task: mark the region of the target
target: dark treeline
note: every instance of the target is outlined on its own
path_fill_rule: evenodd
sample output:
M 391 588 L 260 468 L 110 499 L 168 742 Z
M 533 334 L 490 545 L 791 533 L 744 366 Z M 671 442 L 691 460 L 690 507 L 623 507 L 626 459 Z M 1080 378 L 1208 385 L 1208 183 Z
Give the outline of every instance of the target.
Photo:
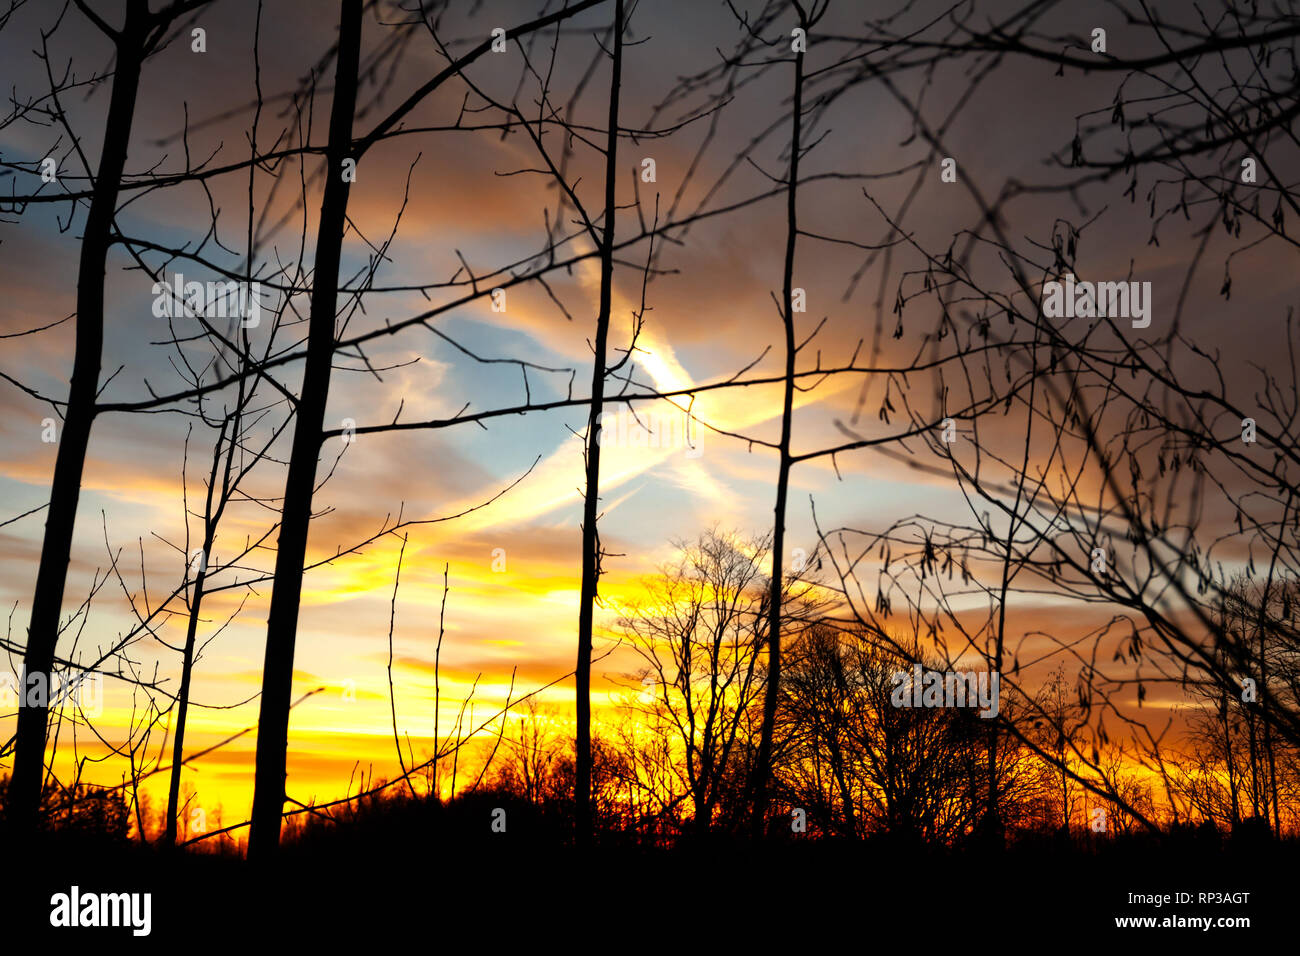
M 1275 737 L 1266 742 L 1248 704 L 1219 696 L 1191 707 L 1180 731 L 1156 760 L 1114 741 L 1087 755 L 1088 711 L 1078 678 L 1057 665 L 1031 695 L 992 679 L 987 669 L 945 663 L 929 640 L 868 631 L 836 614 L 841 605 L 810 564 L 808 571 L 789 580 L 782 603 L 785 660 L 774 738 L 774 774 L 763 836 L 777 840 L 882 840 L 937 849 L 1049 842 L 1085 850 L 1116 841 L 1294 838 L 1300 818 L 1300 751 Z M 679 557 L 644 582 L 644 597 L 625 607 L 618 627 L 631 668 L 620 679 L 626 693 L 596 721 L 592 746 L 594 832 L 599 843 L 664 848 L 708 840 L 749 838 L 753 807 L 749 782 L 758 752 L 766 679 L 763 653 L 767 615 L 766 541 L 713 530 L 679 546 Z M 573 843 L 576 740 L 564 711 L 530 696 L 506 713 L 475 743 L 434 763 L 442 769 L 364 785 L 358 798 L 290 815 L 287 833 L 299 841 L 370 839 L 346 835 L 349 828 L 404 827 L 482 831 L 562 845 Z M 437 771 L 453 792 L 434 793 Z M 446 778 L 453 757 L 461 783 Z M 1280 828 L 1272 819 L 1274 787 Z M 227 837 L 209 848 L 238 845 Z

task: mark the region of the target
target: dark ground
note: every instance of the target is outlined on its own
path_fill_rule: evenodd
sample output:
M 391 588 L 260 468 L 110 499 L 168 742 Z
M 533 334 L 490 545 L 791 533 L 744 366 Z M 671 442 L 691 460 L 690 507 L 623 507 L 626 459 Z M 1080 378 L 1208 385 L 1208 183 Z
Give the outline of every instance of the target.
M 491 953 L 572 946 L 576 919 L 581 948 L 692 954 L 713 947 L 806 950 L 832 943 L 851 952 L 889 947 L 908 952 L 1023 952 L 1045 948 L 1078 953 L 1087 941 L 1138 937 L 1121 945 L 1203 951 L 1292 937 L 1300 916 L 1297 844 L 1225 839 L 1201 830 L 1072 845 L 1057 839 L 1023 840 L 1000 852 L 975 848 L 939 851 L 888 839 L 853 843 L 792 837 L 759 845 L 718 840 L 659 850 L 607 843 L 583 853 L 565 845 L 549 822 L 512 807 L 506 833 L 492 833 L 490 798 L 454 809 L 405 808 L 309 831 L 288 842 L 275 866 L 253 867 L 237 857 L 167 853 L 131 844 L 55 834 L 38 841 L 3 837 L 0 909 L 0 953 L 26 937 L 99 939 L 117 950 L 182 944 L 206 952 L 226 941 L 252 945 L 319 942 L 333 953 L 360 943 L 368 952 L 451 946 Z M 139 939 L 126 928 L 51 928 L 51 896 L 75 884 L 84 892 L 151 892 L 153 932 Z M 1115 916 L 1249 916 L 1251 928 L 1115 928 Z M 1128 894 L 1190 892 L 1192 903 L 1129 904 Z M 1196 902 L 1198 893 L 1250 892 L 1245 903 Z

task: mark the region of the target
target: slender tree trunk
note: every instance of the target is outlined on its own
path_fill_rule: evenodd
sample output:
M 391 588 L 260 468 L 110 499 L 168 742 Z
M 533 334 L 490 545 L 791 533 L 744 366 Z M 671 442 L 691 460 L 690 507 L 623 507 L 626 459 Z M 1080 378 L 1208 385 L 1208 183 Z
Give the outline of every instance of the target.
M 624 10 L 623 0 L 616 0 L 606 157 L 604 226 L 600 254 L 600 295 L 594 348 L 591 396 L 586 449 L 586 479 L 582 529 L 582 572 L 576 682 L 575 833 L 578 843 L 588 842 L 592 836 L 591 777 L 592 773 L 590 679 L 593 638 L 594 609 L 599 575 L 599 539 L 597 525 L 599 494 L 601 416 L 603 404 L 613 278 L 613 252 L 616 206 L 617 146 Z
M 1068 779 L 1066 769 L 1066 755 L 1064 745 L 1058 750 L 1061 774 L 1063 805 L 1063 831 L 1067 841 L 1070 834 L 1070 810 L 1068 784 Z
M 1252 816 L 1259 817 L 1262 798 L 1262 791 L 1259 769 L 1259 751 L 1257 739 L 1255 716 L 1253 710 L 1247 709 L 1246 714 L 1246 721 L 1248 733 L 1248 738 L 1250 777 L 1250 793 Z M 1267 820 L 1267 809 L 1263 814 Z
M 768 782 L 771 768 L 774 728 L 779 694 L 785 522 L 791 461 L 790 454 L 796 349 L 792 302 L 794 264 L 797 239 L 797 189 L 801 143 L 801 124 L 804 52 L 795 52 L 795 74 L 790 168 L 787 196 L 787 240 L 784 260 L 782 314 L 785 334 L 786 358 L 778 474 L 774 512 L 774 527 L 772 547 L 772 570 L 767 624 L 768 663 L 760 740 L 751 787 L 753 800 L 751 826 L 755 837 L 763 832 L 768 800 Z
M 1281 837 L 1279 813 L 1277 803 L 1278 796 L 1275 754 L 1271 730 L 1271 722 L 1266 713 L 1263 723 L 1263 748 L 1267 760 L 1268 778 L 1265 796 L 1265 820 L 1267 825 L 1269 815 L 1268 810 L 1270 802 L 1272 806 L 1272 828 L 1275 836 Z M 1267 631 L 1265 622 L 1270 595 L 1270 590 L 1267 586 L 1260 604 L 1259 645 L 1260 666 L 1259 697 L 1267 708 L 1270 700 L 1268 686 L 1269 678 L 1266 635 Z
M 334 350 L 339 271 L 349 189 L 342 175 L 343 160 L 350 155 L 357 86 L 363 0 L 342 0 L 337 65 L 326 155 L 326 177 L 317 238 L 305 369 L 286 483 L 268 625 L 258 729 L 255 786 L 248 850 L 250 859 L 273 856 L 278 848 L 285 791 L 286 750 L 295 642 L 311 508 Z
M 226 423 L 222 424 L 210 473 L 204 513 L 204 535 L 201 548 L 202 560 L 196 576 L 187 625 L 186 639 L 183 650 L 181 679 L 177 699 L 177 721 L 174 735 L 172 764 L 170 774 L 164 846 L 174 846 L 178 831 L 177 821 L 185 736 L 197 630 L 205 588 L 208 561 L 210 557 L 216 525 L 213 515 L 213 501 L 219 470 L 220 452 L 225 436 Z M 232 450 L 237 441 L 237 436 L 232 434 Z
M 1264 724 L 1264 746 L 1268 762 L 1269 784 L 1273 815 L 1273 832 L 1276 837 L 1281 836 L 1275 752 L 1270 722 L 1266 720 Z
M 1237 777 L 1235 773 L 1229 717 L 1229 705 L 1225 688 L 1221 697 L 1220 710 L 1224 732 L 1225 760 L 1228 777 L 1231 812 L 1231 819 L 1230 826 L 1235 826 L 1240 818 Z
M 834 748 L 832 758 L 833 762 L 832 767 L 843 810 L 844 826 L 844 834 L 851 839 L 856 838 L 856 827 L 855 812 L 850 788 L 845 771 L 845 756 L 842 749 L 837 742 Z
M 170 846 L 175 844 L 178 831 L 177 820 L 185 735 L 195 642 L 207 568 L 202 568 L 195 577 L 195 591 L 189 616 L 182 663 L 182 672 L 177 702 L 178 707 L 176 731 L 174 735 L 172 765 L 170 769 L 169 789 L 164 844 Z M 203 553 L 205 563 L 211 544 L 206 540 Z
M 8 792 L 9 814 L 19 830 L 29 830 L 38 813 L 45 769 L 44 758 L 49 710 L 47 696 L 28 705 L 25 692 L 30 682 L 42 681 L 49 691 L 82 478 L 93 419 L 102 357 L 104 314 L 104 278 L 114 216 L 127 154 L 147 35 L 147 0 L 130 0 L 124 25 L 116 41 L 116 63 L 100 161 L 80 249 L 74 365 L 61 437 L 59 441 L 24 658 L 24 676 L 16 732 L 14 763 Z
M 1024 499 L 1028 480 L 1020 480 L 1018 484 L 1004 547 L 1003 564 L 998 603 L 998 618 L 994 656 L 990 666 L 991 673 L 1001 674 L 1005 653 L 1007 601 L 1011 580 L 1011 565 L 1013 558 L 1015 537 L 1019 522 L 1020 505 Z M 987 843 L 996 850 L 1004 847 L 1004 828 L 1000 810 L 998 762 L 999 750 L 999 728 L 996 720 L 990 720 L 987 766 L 988 788 L 983 831 Z M 1035 326 L 1031 355 L 1033 378 L 1030 387 L 1028 408 L 1034 408 L 1037 394 L 1037 362 L 1040 328 Z M 1026 422 L 1025 446 L 1020 474 L 1028 476 L 1033 432 L 1033 414 L 1028 414 Z

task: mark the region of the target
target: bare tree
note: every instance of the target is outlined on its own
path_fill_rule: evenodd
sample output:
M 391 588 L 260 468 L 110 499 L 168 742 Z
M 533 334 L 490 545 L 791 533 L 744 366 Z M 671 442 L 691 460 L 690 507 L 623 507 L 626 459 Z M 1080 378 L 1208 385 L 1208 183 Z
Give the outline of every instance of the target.
M 698 834 L 708 833 L 724 796 L 733 792 L 741 759 L 750 708 L 760 699 L 763 683 L 759 667 L 762 630 L 769 598 L 760 566 L 770 552 L 767 540 L 747 541 L 714 530 L 703 533 L 696 542 L 677 544 L 681 556 L 647 581 L 645 602 L 625 609 L 619 627 L 645 666 L 636 676 L 642 690 L 632 704 L 652 734 L 671 739 L 675 756 L 673 768 L 682 792 L 689 794 L 693 810 L 693 827 Z
M 104 279 L 144 62 L 158 47 L 174 21 L 207 0 L 173 3 L 157 14 L 150 11 L 147 0 L 128 0 L 123 25 L 114 29 L 83 2 L 76 5 L 114 45 L 115 65 L 104 135 L 80 249 L 77 286 L 76 348 L 53 478 L 24 658 L 23 687 L 35 682 L 48 685 L 53 665 L 86 453 L 95 416 L 104 333 Z M 19 709 L 13 772 L 10 784 L 9 811 L 20 828 L 31 827 L 39 804 L 45 769 L 44 756 L 49 710 L 41 696 L 24 695 Z
M 326 175 L 317 235 L 305 370 L 297 405 L 292 448 L 288 467 L 269 616 L 258 729 L 257 767 L 249 843 L 249 858 L 273 854 L 279 842 L 280 821 L 284 800 L 284 774 L 293 664 L 304 563 L 320 445 L 334 353 L 339 270 L 351 177 L 344 164 L 352 161 L 352 131 L 357 92 L 362 23 L 362 0 L 341 0 L 338 51 L 325 161 Z
M 607 363 L 611 305 L 614 277 L 614 243 L 617 207 L 616 203 L 617 159 L 624 22 L 624 0 L 615 0 L 607 136 L 605 149 L 605 189 L 600 250 L 600 290 L 593 345 L 591 397 L 585 445 L 585 483 L 582 528 L 582 561 L 576 671 L 577 746 L 575 770 L 576 834 L 579 841 L 590 839 L 592 820 L 590 802 L 591 778 L 591 725 L 590 676 L 593 641 L 594 614 L 601 566 L 601 550 L 597 525 L 599 514 L 600 442 Z

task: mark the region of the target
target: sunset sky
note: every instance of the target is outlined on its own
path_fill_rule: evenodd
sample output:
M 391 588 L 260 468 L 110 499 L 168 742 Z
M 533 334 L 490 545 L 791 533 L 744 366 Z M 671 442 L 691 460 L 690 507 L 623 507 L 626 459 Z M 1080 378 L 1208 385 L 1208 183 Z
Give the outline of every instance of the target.
M 502 706 L 514 671 L 516 696 L 563 677 L 574 665 L 580 562 L 583 409 L 573 407 L 445 429 L 358 435 L 316 498 L 308 560 L 319 561 L 380 531 L 386 518 L 440 519 L 489 500 L 537 464 L 507 495 L 458 519 L 409 527 L 395 614 L 393 671 L 399 727 L 420 760 L 433 746 L 434 670 L 444 565 L 450 566 L 440 685 L 444 734 L 476 678 L 475 722 Z M 463 258 L 477 274 L 538 252 L 556 193 L 540 175 L 500 175 L 540 164 L 524 135 L 458 131 L 392 137 L 363 157 L 351 192 L 343 277 L 351 284 L 371 250 L 391 233 L 410 171 L 409 203 L 362 311 L 349 317 L 345 336 L 378 329 L 448 301 L 448 292 L 382 291 L 449 279 Z M 355 766 L 380 778 L 396 774 L 386 668 L 389 617 L 400 537 L 388 536 L 307 575 L 297 642 L 294 696 L 325 687 L 291 714 L 287 794 L 303 803 L 341 797 Z M 783 341 L 777 308 L 785 232 L 784 197 L 706 222 L 664 249 L 652 282 L 632 375 L 662 392 L 725 379 L 772 350 L 746 377 L 779 374 Z M 606 432 L 630 437 L 603 447 L 601 537 L 607 558 L 597 654 L 613 647 L 618 604 L 637 599 L 642 578 L 709 526 L 761 535 L 771 528 L 776 459 L 768 450 L 704 429 L 697 432 L 698 454 L 616 424 L 622 405 L 606 413 Z M 188 505 L 200 509 L 215 431 L 174 411 L 101 415 L 93 430 L 64 609 L 70 615 L 109 569 L 111 552 L 137 607 L 151 606 L 183 580 L 187 561 L 180 481 L 188 426 Z M 187 110 L 189 156 L 219 164 L 246 159 L 251 122 L 254 2 L 231 0 L 201 15 L 208 52 L 196 55 L 183 37 L 146 64 L 128 171 L 183 169 Z M 962 178 L 993 198 L 1008 180 L 1055 182 L 1046 157 L 1069 149 L 1077 114 L 1109 105 L 1116 80 L 1014 59 L 988 77 L 943 133 Z M 517 366 L 480 364 L 421 326 L 367 343 L 368 374 L 356 358 L 338 358 L 326 426 L 418 421 L 523 403 L 525 386 Z M 1169 321 L 1194 239 L 1180 219 L 1152 246 L 1145 198 L 1131 205 L 1113 181 L 1082 191 L 1082 208 L 1062 193 L 1026 197 L 1009 207 L 1009 233 L 1047 242 L 1057 217 L 1091 224 L 1082 253 L 1093 275 L 1153 282 L 1155 334 Z M 435 327 L 474 354 L 573 370 L 573 396 L 586 395 L 599 277 L 595 259 L 548 279 L 572 320 L 535 284 L 510 290 L 503 314 L 484 299 L 433 320 Z M 790 548 L 815 549 L 810 499 L 823 526 L 881 529 L 910 514 L 969 521 L 969 508 L 952 483 L 869 450 L 796 465 L 787 526 Z M 840 364 L 881 329 L 879 365 L 904 364 L 920 352 L 931 315 L 892 338 L 897 279 L 918 257 L 900 248 L 882 293 L 879 261 L 844 298 L 863 251 L 802 239 L 795 263 L 809 303 L 800 336 L 827 320 L 800 367 Z M 238 614 L 204 649 L 197 666 L 186 750 L 197 751 L 256 723 L 270 583 L 208 595 L 200 641 Z M 1183 329 L 1236 381 L 1277 344 L 1294 277 L 1250 252 L 1234 259 L 1232 299 L 1217 296 L 1226 244 L 1220 229 L 1189 294 Z M 0 212 L 0 336 L 52 323 L 74 312 L 80 212 L 53 204 Z M 709 68 L 740 36 L 725 3 L 639 4 L 624 68 L 623 125 L 641 129 L 680 77 Z M 119 244 L 110 255 L 103 402 L 134 401 L 183 388 L 164 321 L 152 315 L 152 285 Z M 903 110 L 880 83 L 866 83 L 831 106 L 816 127 L 805 173 L 890 174 L 931 158 Z M 773 187 L 762 171 L 743 163 L 709 199 L 706 193 L 742 147 L 788 107 L 790 67 L 781 65 L 736 93 L 677 209 L 716 208 Z M 57 445 L 40 440 L 50 407 L 0 379 L 0 523 L 46 502 Z M 888 230 L 862 188 L 893 215 L 906 199 L 917 171 L 870 180 L 821 182 L 800 192 L 801 225 L 815 234 L 879 243 Z M 334 42 L 333 5 L 299 2 L 262 22 L 262 89 L 291 90 Z M 257 173 L 258 216 L 267 211 L 258 264 L 310 262 L 320 189 L 309 185 L 306 224 L 297 208 L 299 167 L 286 161 L 280 179 Z M 120 212 L 122 232 L 165 246 L 199 245 L 212 222 L 204 189 L 190 183 L 142 195 Z M 706 118 L 664 138 L 620 143 L 619 202 L 630 203 L 642 158 L 654 158 L 658 182 L 638 187 L 647 217 L 657 189 L 665 217 L 709 126 Z M 65 399 L 75 326 L 70 320 L 37 335 L 0 339 L 0 371 L 47 397 Z M 23 643 L 44 522 L 40 511 L 0 527 L 0 590 L 10 643 Z M 226 825 L 248 818 L 255 733 L 201 760 L 186 777 L 211 821 L 218 805 Z M 843 374 L 797 397 L 795 454 L 844 441 L 837 424 L 857 416 L 864 376 Z M 779 433 L 779 386 L 701 392 L 692 411 L 715 428 L 771 440 Z M 941 183 L 933 165 L 906 219 L 917 242 L 939 251 L 979 217 L 964 187 Z M 1009 633 L 1079 638 L 1105 624 L 1117 609 L 1043 597 L 1011 607 Z M 378 105 L 374 84 L 363 89 L 356 130 L 362 134 L 445 63 L 427 33 L 416 31 Z M 48 85 L 29 39 L 61 6 L 30 3 L 0 35 L 4 79 L 27 98 Z M 133 624 L 126 594 L 113 576 L 58 648 L 84 661 Z M 20 122 L 0 129 L 0 161 L 38 166 L 44 155 L 60 156 L 61 188 L 80 188 L 83 172 L 62 131 Z M 201 255 L 236 269 L 246 248 L 247 170 L 208 180 L 226 252 L 209 240 Z M 110 63 L 111 49 L 74 10 L 49 50 L 57 74 L 70 59 L 82 77 Z M 444 36 L 476 39 L 536 15 L 537 4 L 493 1 L 445 18 Z M 600 11 L 566 28 L 553 89 L 566 99 L 594 51 Z M 217 566 L 275 519 L 267 508 L 239 501 L 222 522 L 210 564 Z M 630 264 L 618 269 L 610 345 L 625 348 L 641 293 L 641 271 Z M 963 67 L 939 68 L 924 99 L 928 122 L 941 125 L 971 82 Z M 97 157 L 108 88 L 66 102 L 85 155 Z M 476 63 L 469 75 L 494 95 L 511 96 L 522 65 L 514 48 Z M 592 678 L 598 706 L 618 696 L 637 662 L 624 648 L 601 659 Z M 455 80 L 411 115 L 407 127 L 454 124 L 467 88 Z M 180 654 L 146 635 L 131 650 L 140 670 L 176 686 Z M 844 13 L 810 41 L 811 70 L 835 60 L 858 17 Z M 603 125 L 609 67 L 602 61 L 575 112 L 580 122 Z M 100 733 L 124 735 L 132 694 L 110 679 Z M 573 161 L 584 202 L 599 207 L 602 171 L 588 148 Z M 773 176 L 784 175 L 788 132 L 782 128 L 757 147 L 755 162 Z M 566 398 L 571 374 L 528 371 L 533 402 Z M 258 135 L 262 148 L 296 121 L 280 98 L 265 106 Z M 869 379 L 856 430 L 879 433 L 883 379 Z M 249 489 L 264 497 L 283 493 L 284 466 L 267 460 L 250 475 Z M 636 406 L 646 422 L 680 437 L 682 415 L 663 402 Z M 220 571 L 223 584 L 271 570 L 274 538 L 240 568 Z M 563 714 L 572 704 L 573 682 L 564 678 L 541 697 Z M 2 192 L 33 190 L 38 177 L 3 168 Z M 176 260 L 163 271 L 204 282 L 216 277 L 198 264 Z M 1085 32 L 1093 25 L 1058 7 L 1054 32 Z M 316 100 L 311 143 L 324 142 L 328 89 Z M 363 58 L 393 29 L 367 16 Z M 158 631 L 173 646 L 184 639 L 183 614 Z M 1153 688 L 1144 707 L 1172 707 L 1172 691 Z M 86 777 L 112 783 L 122 764 L 110 761 Z M 305 324 L 279 331 L 281 350 L 305 335 Z M 297 388 L 301 362 L 277 370 L 286 387 Z M 156 807 L 165 803 L 165 773 L 151 779 Z M 682 118 L 677 104 L 653 120 L 661 128 Z M 326 442 L 321 476 L 344 446 Z M 1026 661 L 1049 644 L 1038 636 L 1024 644 Z M 631 208 L 618 217 L 619 231 L 638 228 Z M 73 747 L 67 731 L 60 741 L 61 768 Z M 898 81 L 913 92 L 923 77 L 907 73 Z M 644 263 L 644 243 L 620 255 Z M 284 418 L 273 408 L 259 435 Z M 252 338 L 264 347 L 269 316 Z M 105 753 L 83 736 L 84 754 Z

